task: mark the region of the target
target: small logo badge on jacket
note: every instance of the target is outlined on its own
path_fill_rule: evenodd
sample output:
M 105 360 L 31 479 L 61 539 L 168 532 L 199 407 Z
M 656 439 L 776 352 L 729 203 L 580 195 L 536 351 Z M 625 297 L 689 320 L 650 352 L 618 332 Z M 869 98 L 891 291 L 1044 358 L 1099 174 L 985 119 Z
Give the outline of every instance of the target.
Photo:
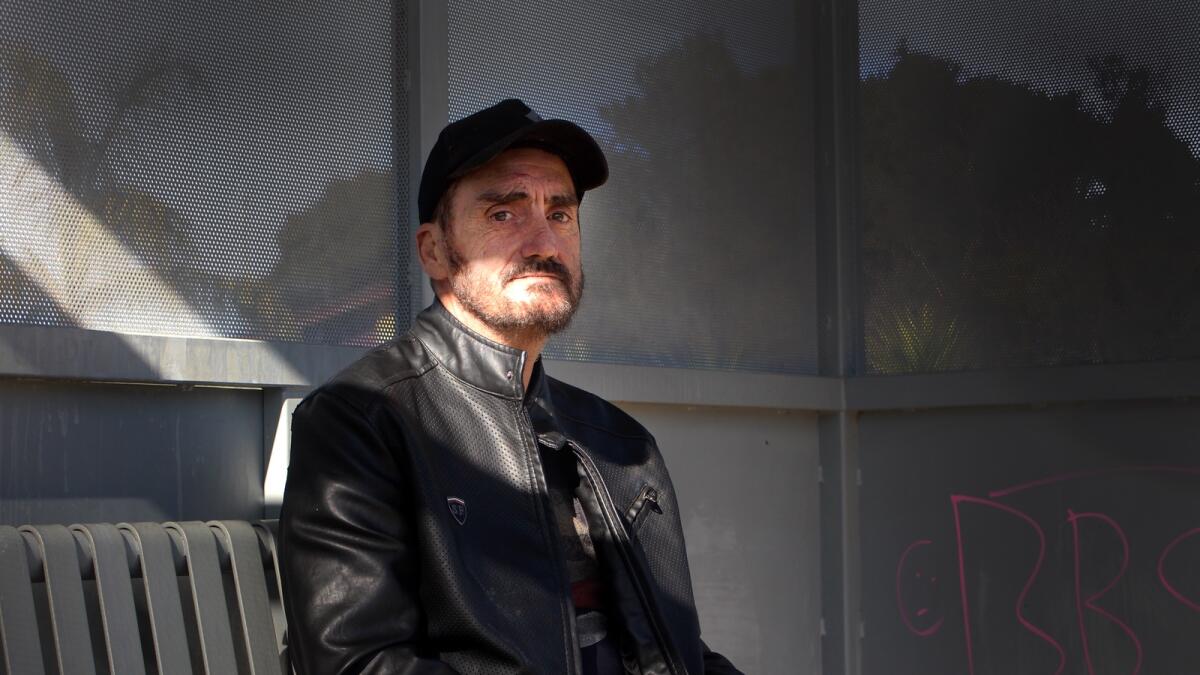
M 466 504 L 463 499 L 456 497 L 448 497 L 447 502 L 450 513 L 460 525 L 464 525 L 467 515 Z

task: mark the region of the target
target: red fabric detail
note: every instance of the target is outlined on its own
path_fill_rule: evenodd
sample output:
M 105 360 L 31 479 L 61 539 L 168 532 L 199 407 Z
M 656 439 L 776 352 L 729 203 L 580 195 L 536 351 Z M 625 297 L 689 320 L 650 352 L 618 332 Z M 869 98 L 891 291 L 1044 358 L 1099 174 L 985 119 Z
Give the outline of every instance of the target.
M 598 610 L 603 609 L 603 589 L 597 579 L 590 578 L 573 583 L 571 589 L 573 605 L 578 609 L 591 610 Z

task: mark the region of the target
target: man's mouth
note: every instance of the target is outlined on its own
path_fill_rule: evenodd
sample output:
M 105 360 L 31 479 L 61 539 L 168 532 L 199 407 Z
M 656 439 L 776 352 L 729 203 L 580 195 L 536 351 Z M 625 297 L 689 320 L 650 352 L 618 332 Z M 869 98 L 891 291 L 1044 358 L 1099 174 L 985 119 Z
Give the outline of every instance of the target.
M 516 276 L 511 280 L 530 279 L 553 279 L 565 283 L 565 279 L 560 275 L 552 273 L 536 273 L 532 274 L 525 274 Z

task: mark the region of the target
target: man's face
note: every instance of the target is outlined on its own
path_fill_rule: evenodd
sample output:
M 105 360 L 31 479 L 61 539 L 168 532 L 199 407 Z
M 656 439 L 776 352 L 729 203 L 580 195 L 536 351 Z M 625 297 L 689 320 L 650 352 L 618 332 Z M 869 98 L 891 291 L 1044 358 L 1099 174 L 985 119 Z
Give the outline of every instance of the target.
M 577 307 L 583 292 L 577 198 L 569 172 L 560 157 L 536 148 L 511 149 L 459 180 L 453 192 L 444 240 L 449 270 L 449 289 L 458 302 L 487 326 L 500 333 L 546 336 L 565 329 Z

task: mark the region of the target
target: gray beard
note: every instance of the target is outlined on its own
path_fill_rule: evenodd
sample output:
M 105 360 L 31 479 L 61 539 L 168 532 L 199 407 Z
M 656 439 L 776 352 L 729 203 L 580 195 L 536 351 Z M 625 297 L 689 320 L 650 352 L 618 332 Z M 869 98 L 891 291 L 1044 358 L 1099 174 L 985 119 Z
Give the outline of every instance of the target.
M 456 247 L 448 239 L 447 244 L 448 258 L 451 274 L 449 281 L 451 290 L 459 303 L 485 325 L 499 333 L 524 338 L 544 338 L 562 331 L 569 326 L 582 298 L 584 279 L 581 271 L 577 281 L 561 264 L 556 271 L 566 278 L 561 281 L 566 289 L 566 298 L 549 306 L 524 307 L 509 301 L 497 292 L 495 296 L 489 297 L 487 281 L 474 278 L 465 272 L 466 267 Z M 500 285 L 497 290 L 514 277 L 538 266 L 537 261 L 528 261 L 523 265 L 510 269 L 506 269 Z M 534 290 L 534 293 L 550 292 Z

